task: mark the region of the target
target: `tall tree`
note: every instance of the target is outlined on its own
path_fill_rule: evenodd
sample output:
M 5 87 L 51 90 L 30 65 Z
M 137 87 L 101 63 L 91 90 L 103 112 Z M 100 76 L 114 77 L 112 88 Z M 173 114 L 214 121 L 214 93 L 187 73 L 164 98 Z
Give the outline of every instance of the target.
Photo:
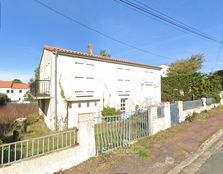
M 219 77 L 220 78 L 221 86 L 222 90 L 223 88 L 223 70 L 218 70 L 220 71 L 217 71 L 213 74 Z
M 213 74 L 207 74 L 199 72 L 202 66 L 203 60 L 203 55 L 199 54 L 197 55 L 192 55 L 190 58 L 184 59 L 179 60 L 171 64 L 169 69 L 168 76 L 169 77 L 166 77 L 162 78 L 162 100 L 165 101 L 169 101 L 171 102 L 179 100 L 192 100 L 199 99 L 203 97 L 210 97 L 215 98 L 217 102 L 219 99 L 219 93 L 221 89 L 220 83 L 220 79 L 217 75 Z
M 38 65 L 34 72 L 35 74 L 34 73 L 35 77 L 35 80 L 40 80 L 40 65 Z
M 102 56 L 111 57 L 111 53 L 110 55 L 106 50 L 101 50 L 100 52 L 100 56 Z
M 185 75 L 193 74 L 193 73 L 197 72 L 201 69 L 203 61 L 204 61 L 203 58 L 204 56 L 201 54 L 194 54 L 196 55 L 192 55 L 190 58 L 184 59 L 182 59 L 178 60 L 171 64 L 168 70 L 168 76 Z
M 19 79 L 15 79 L 11 82 L 16 83 L 21 83 L 23 82 Z

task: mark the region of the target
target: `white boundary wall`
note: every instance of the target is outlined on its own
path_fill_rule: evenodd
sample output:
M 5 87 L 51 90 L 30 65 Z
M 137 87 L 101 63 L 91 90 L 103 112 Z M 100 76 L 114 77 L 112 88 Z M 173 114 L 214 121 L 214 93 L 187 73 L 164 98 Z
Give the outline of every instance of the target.
M 85 118 L 81 117 L 79 117 L 79 124 L 78 139 L 79 145 L 75 147 L 64 150 L 43 156 L 24 161 L 19 162 L 6 167 L 0 168 L 0 174 L 45 174 L 52 173 L 67 169 L 77 165 L 86 160 L 96 155 L 95 149 L 94 130 L 94 122 L 92 121 L 86 120 L 86 116 Z
M 9 174 L 13 173 L 18 174 L 26 174 L 53 173 L 58 171 L 67 169 L 77 165 L 86 160 L 96 155 L 95 139 L 94 130 L 94 120 L 90 118 L 92 117 L 91 114 L 88 113 L 84 114 L 80 114 L 78 117 L 78 139 L 79 145 L 75 147 L 71 148 L 65 150 L 40 157 L 29 160 L 16 163 L 4 168 L 0 168 L 0 174 Z M 150 126 L 150 135 L 154 135 L 160 131 L 170 128 L 171 126 L 170 103 L 166 102 L 167 103 L 163 103 L 164 109 L 164 117 L 157 117 L 157 106 L 153 106 L 149 107 L 148 112 L 148 117 Z M 188 110 L 183 110 L 183 101 L 177 102 L 179 113 L 179 122 L 185 121 L 186 117 L 190 116 L 194 113 L 199 113 L 206 110 L 210 110 L 215 107 L 219 106 L 221 104 L 212 104 L 207 106 L 204 101 L 202 107 Z

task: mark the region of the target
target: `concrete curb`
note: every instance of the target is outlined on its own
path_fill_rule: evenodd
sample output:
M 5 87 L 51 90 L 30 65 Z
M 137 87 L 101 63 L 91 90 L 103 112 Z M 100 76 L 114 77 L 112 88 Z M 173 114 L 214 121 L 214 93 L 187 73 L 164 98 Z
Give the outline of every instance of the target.
M 215 151 L 223 145 L 223 142 L 217 143 L 220 138 L 223 137 L 223 128 L 222 128 L 213 135 L 202 144 L 196 152 L 191 155 L 186 159 L 169 171 L 167 174 L 175 174 L 184 173 L 188 173 L 192 174 L 195 173 L 204 162 L 211 156 L 210 151 L 214 152 Z M 196 168 L 190 167 L 191 170 L 187 172 L 187 171 L 183 169 L 187 168 L 190 165 L 196 160 L 200 157 L 202 157 L 200 156 L 204 155 L 206 159 L 202 159 L 202 163 L 200 161 L 199 164 L 201 165 L 196 165 Z M 216 145 L 216 147 L 209 151 L 208 151 L 215 143 Z M 207 152 L 206 154 L 204 153 Z

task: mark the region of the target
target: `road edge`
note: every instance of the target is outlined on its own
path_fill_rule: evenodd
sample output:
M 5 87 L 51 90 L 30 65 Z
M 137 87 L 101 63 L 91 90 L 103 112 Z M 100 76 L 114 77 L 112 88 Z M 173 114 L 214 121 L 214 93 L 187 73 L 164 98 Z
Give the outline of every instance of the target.
M 167 174 L 175 174 L 184 173 L 188 173 L 187 170 L 183 170 L 186 168 L 190 165 L 196 160 L 200 157 L 206 152 L 215 144 L 223 137 L 223 128 L 222 128 L 215 133 L 200 146 L 196 152 L 192 154 L 187 158 L 179 164 L 167 172 Z M 190 167 L 190 172 L 191 174 L 196 172 L 198 170 L 199 166 L 194 167 L 196 168 Z M 210 151 L 214 152 L 215 151 L 219 148 L 220 148 L 220 145 L 218 144 L 217 143 L 216 148 L 211 149 Z M 210 155 L 206 155 L 206 160 L 204 159 L 201 161 L 203 162 L 202 164 L 211 156 L 209 151 L 209 154 Z M 221 143 L 219 144 L 223 144 L 223 143 Z

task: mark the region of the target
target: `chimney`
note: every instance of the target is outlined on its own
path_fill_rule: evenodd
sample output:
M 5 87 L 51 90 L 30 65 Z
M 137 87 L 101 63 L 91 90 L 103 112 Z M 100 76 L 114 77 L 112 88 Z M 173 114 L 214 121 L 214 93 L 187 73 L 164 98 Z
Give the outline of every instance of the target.
M 88 44 L 88 51 L 87 49 L 88 54 L 93 54 L 93 45 L 92 44 Z

